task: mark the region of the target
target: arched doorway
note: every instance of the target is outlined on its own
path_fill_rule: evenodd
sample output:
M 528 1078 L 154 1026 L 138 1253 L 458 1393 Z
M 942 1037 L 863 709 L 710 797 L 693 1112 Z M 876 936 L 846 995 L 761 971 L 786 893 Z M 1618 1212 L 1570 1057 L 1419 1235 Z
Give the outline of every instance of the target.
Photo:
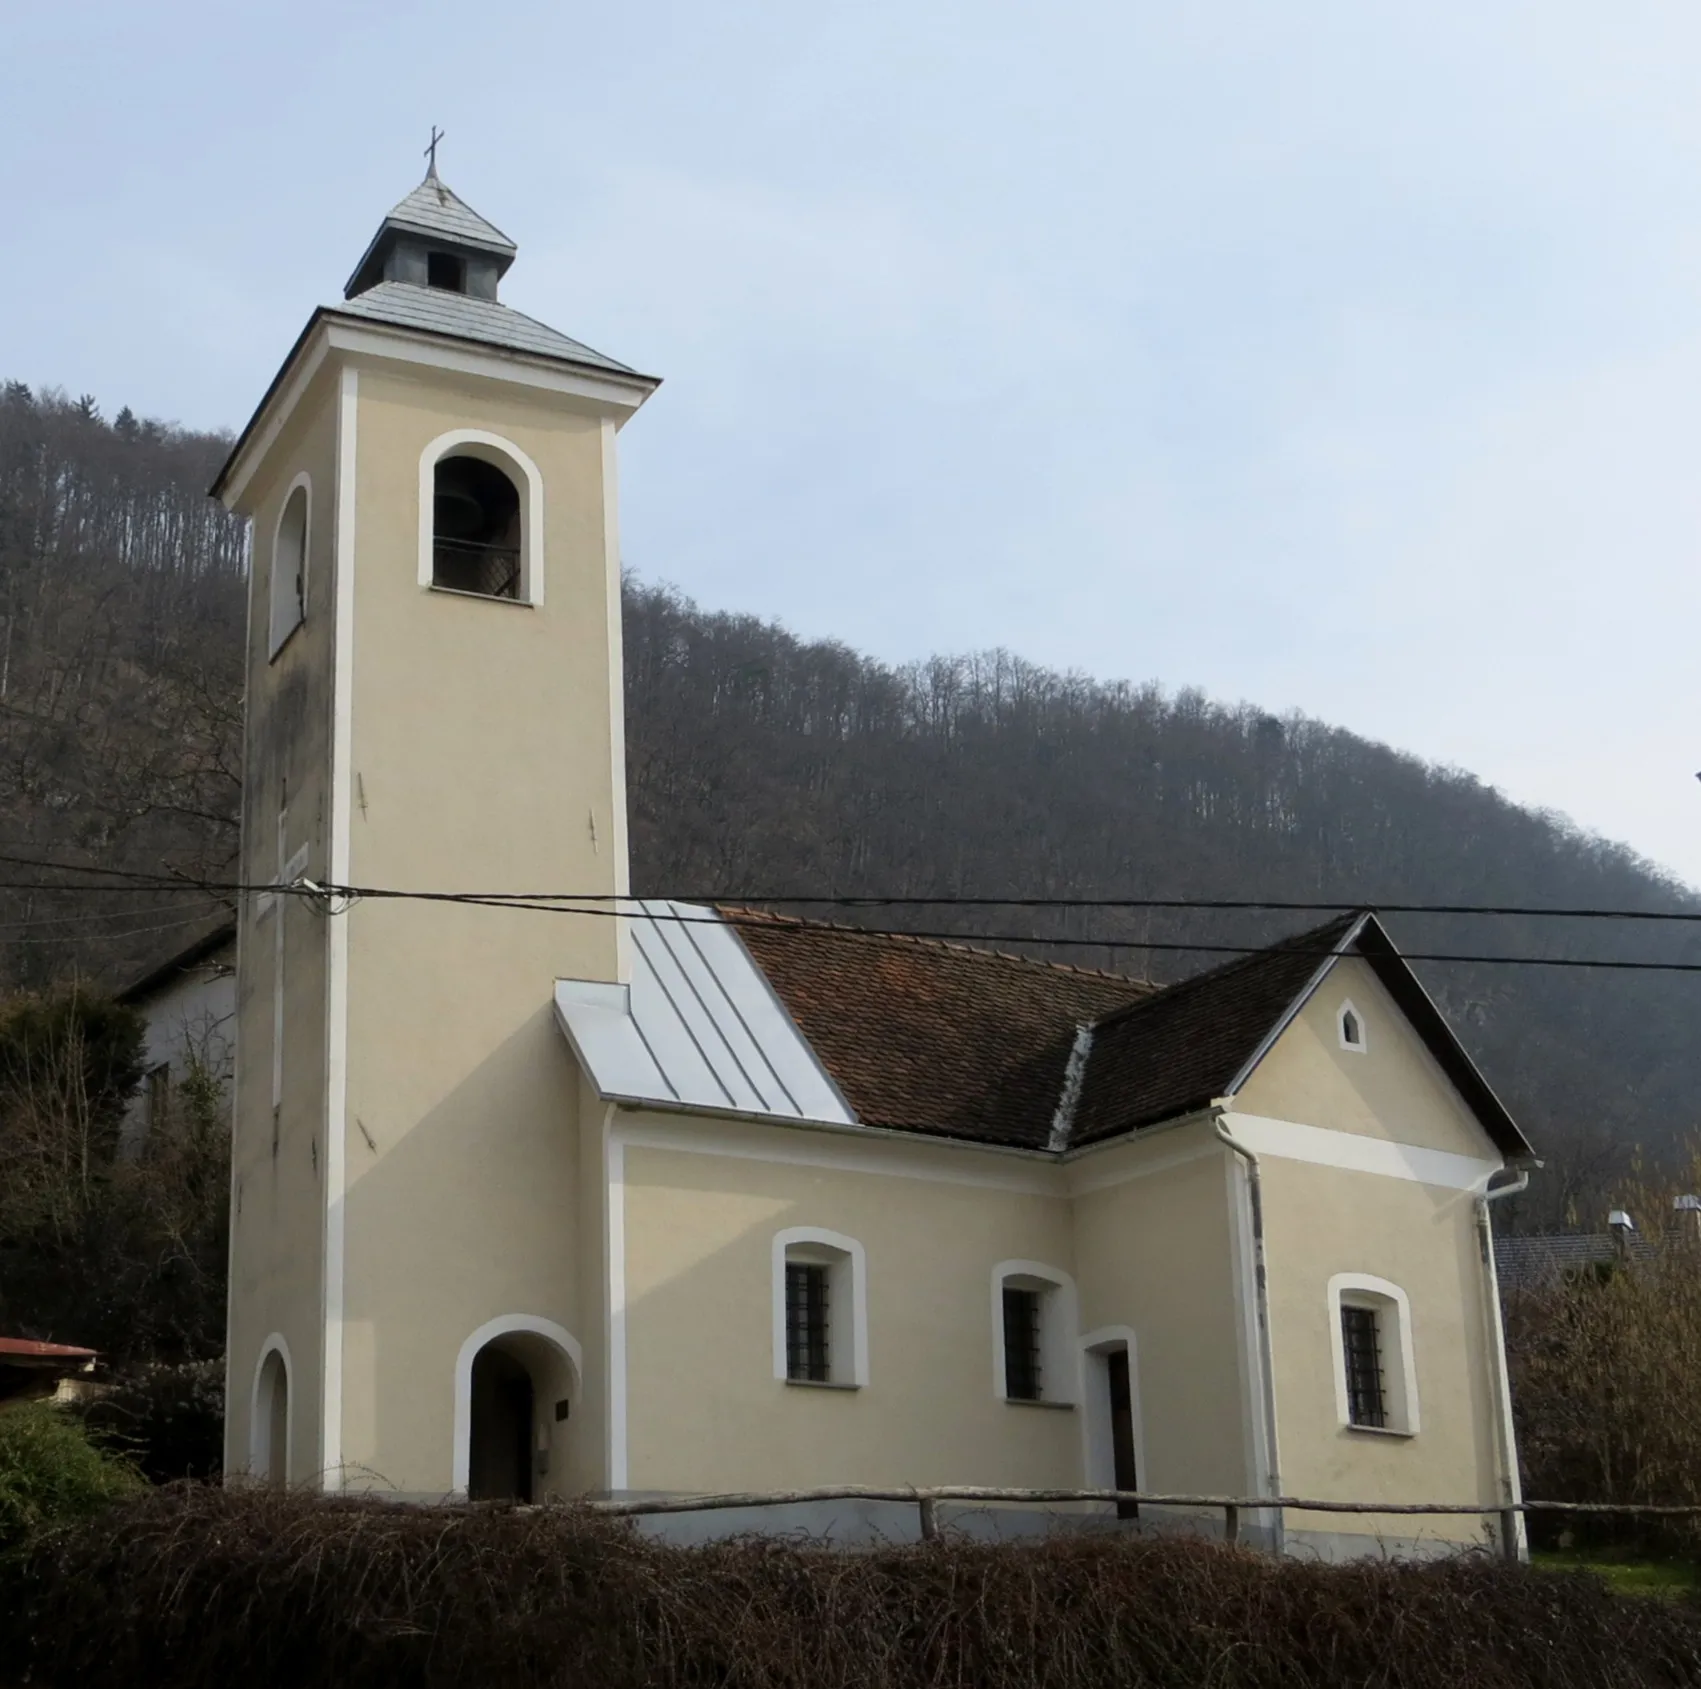
M 261 1481 L 281 1486 L 289 1481 L 290 1405 L 290 1372 L 288 1352 L 282 1338 L 274 1335 L 267 1343 L 257 1370 L 250 1419 L 250 1473 Z
M 471 1377 L 471 1411 L 467 1495 L 474 1500 L 510 1499 L 526 1502 L 533 1500 L 537 1464 L 533 1447 L 536 1430 L 536 1389 L 528 1369 L 497 1340 L 486 1345 L 474 1358 Z
M 580 1381 L 580 1345 L 560 1326 L 535 1316 L 510 1316 L 487 1323 L 464 1343 L 457 1364 L 454 1487 L 470 1499 L 532 1501 L 567 1493 L 570 1420 Z

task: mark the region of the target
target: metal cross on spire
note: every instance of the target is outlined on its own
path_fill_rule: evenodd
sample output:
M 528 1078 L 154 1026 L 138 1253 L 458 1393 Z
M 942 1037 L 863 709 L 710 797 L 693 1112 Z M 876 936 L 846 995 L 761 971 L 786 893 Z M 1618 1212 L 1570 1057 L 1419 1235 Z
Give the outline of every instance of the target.
M 429 162 L 428 167 L 428 179 L 437 180 L 437 167 L 436 154 L 439 143 L 445 138 L 445 134 L 433 123 L 431 131 L 431 136 L 428 147 L 424 150 Z

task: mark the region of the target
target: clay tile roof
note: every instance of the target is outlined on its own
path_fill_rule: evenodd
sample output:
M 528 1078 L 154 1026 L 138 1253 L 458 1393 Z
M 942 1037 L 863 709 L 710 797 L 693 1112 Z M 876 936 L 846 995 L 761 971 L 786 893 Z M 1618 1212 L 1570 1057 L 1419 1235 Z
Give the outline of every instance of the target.
M 885 935 L 742 909 L 723 910 L 862 1124 L 1026 1148 L 1046 1148 L 1078 1027 L 1150 996 L 1156 988 L 1146 982 L 948 942 Z
M 1510 1160 L 1529 1157 L 1529 1145 L 1372 914 L 1356 911 L 1169 987 L 951 943 L 867 932 L 748 910 L 722 910 L 861 1123 L 1034 1150 L 1083 1147 L 1200 1110 L 1237 1089 L 1267 1040 L 1279 1031 L 1335 957 L 1350 949 L 1370 966 L 1493 1141 Z
M 84 1361 L 96 1358 L 97 1350 L 25 1339 L 0 1337 L 0 1363 L 16 1361 Z
M 1361 917 L 1353 913 L 1182 982 L 1101 1021 L 1093 1030 L 1085 1075 L 1069 1135 L 1072 1145 L 1091 1143 L 1202 1108 L 1224 1093 Z

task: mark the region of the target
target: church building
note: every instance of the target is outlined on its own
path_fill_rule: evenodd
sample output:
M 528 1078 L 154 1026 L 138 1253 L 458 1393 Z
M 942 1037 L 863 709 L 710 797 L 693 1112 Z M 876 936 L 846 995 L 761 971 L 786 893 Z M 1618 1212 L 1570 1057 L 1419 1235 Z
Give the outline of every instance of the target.
M 281 889 L 250 898 L 238 916 L 227 1474 L 423 1500 L 956 1484 L 1502 1505 L 1518 1496 L 1489 1215 L 1530 1150 L 1371 912 L 1358 912 L 1176 985 L 746 910 L 628 897 L 616 443 L 659 382 L 515 310 L 500 297 L 516 245 L 443 185 L 435 168 L 382 222 L 337 302 L 314 311 L 221 471 L 214 493 L 252 523 L 242 880 Z M 1248 1524 L 1267 1542 L 1332 1554 L 1484 1541 L 1484 1521 L 1264 1511 Z M 914 1510 L 818 1504 L 690 1525 L 913 1531 Z M 966 1529 L 1012 1529 L 1048 1521 L 1035 1509 L 959 1516 Z

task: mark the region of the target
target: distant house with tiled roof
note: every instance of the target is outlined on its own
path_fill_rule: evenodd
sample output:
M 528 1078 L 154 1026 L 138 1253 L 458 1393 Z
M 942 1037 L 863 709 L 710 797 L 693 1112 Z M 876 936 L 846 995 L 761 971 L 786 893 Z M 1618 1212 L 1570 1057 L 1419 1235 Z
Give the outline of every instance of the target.
M 626 857 L 616 437 L 658 384 L 500 300 L 515 245 L 431 175 L 383 221 L 338 303 L 314 313 L 219 475 L 218 496 L 252 520 L 242 883 L 265 887 L 240 909 L 227 1465 L 233 1473 L 437 1499 L 955 1484 L 1499 1505 L 1516 1495 L 1487 1202 L 1528 1148 L 1372 915 L 1360 911 L 1175 985 L 743 909 L 630 899 Z M 1263 1509 L 1250 1530 L 1332 1553 L 1481 1541 L 1475 1520 L 1324 1517 Z M 714 1520 L 902 1532 L 914 1513 L 835 1505 Z

